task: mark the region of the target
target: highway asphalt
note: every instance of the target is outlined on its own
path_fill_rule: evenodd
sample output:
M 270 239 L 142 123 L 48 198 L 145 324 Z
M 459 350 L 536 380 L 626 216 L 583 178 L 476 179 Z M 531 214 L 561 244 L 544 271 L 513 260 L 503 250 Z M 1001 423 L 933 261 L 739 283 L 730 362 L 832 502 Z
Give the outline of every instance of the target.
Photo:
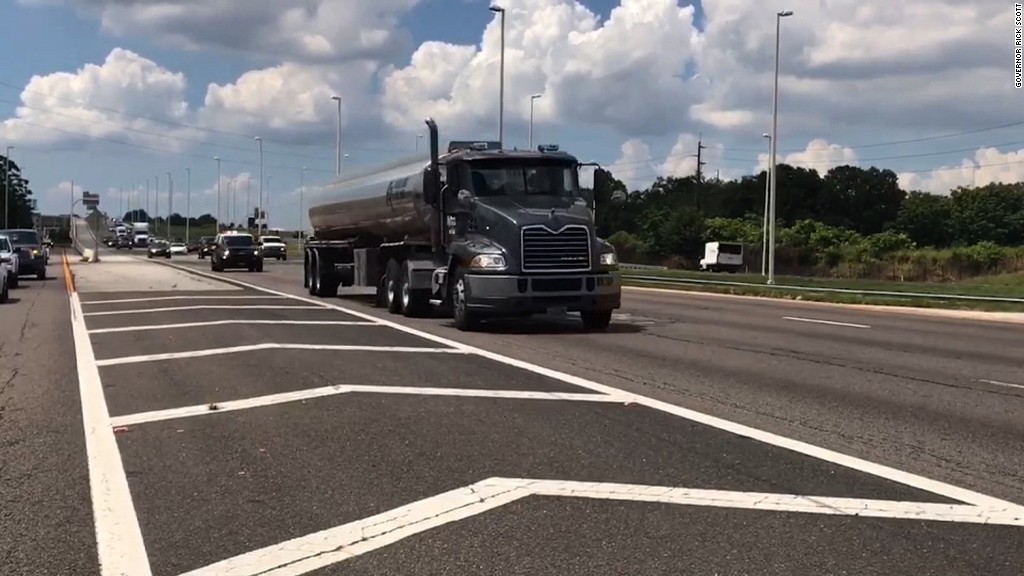
M 100 553 L 132 574 L 156 574 L 306 574 L 1019 574 L 1024 558 L 1024 517 L 1020 447 L 1022 391 L 1007 385 L 1021 380 L 1014 327 L 834 311 L 791 304 L 632 291 L 608 333 L 584 334 L 570 317 L 499 323 L 483 333 L 459 333 L 444 319 L 407 320 L 370 307 L 366 298 L 310 299 L 301 287 L 301 266 L 269 262 L 265 273 L 210 273 L 208 264 L 187 256 L 160 263 L 106 254 L 99 264 L 75 264 L 74 319 L 56 288 L 54 355 L 66 358 L 63 385 L 35 391 L 43 402 L 66 401 L 54 426 L 67 437 L 58 455 L 25 455 L 46 467 L 47 457 L 70 473 L 42 479 L 43 488 L 78 498 L 25 503 L 17 496 L 14 518 L 29 517 L 39 505 L 56 511 L 88 505 L 91 479 Z M 96 562 L 81 550 L 97 544 L 89 530 L 69 519 L 60 529 L 81 535 L 73 549 L 48 550 L 58 562 Z M 20 344 L 41 365 L 44 346 L 39 335 Z M 14 539 L 16 557 L 31 556 L 25 539 Z M 85 443 L 102 456 L 85 467 Z M 39 561 L 40 573 L 65 573 Z M 75 355 L 82 367 L 73 383 Z M 823 320 L 870 327 L 812 323 Z

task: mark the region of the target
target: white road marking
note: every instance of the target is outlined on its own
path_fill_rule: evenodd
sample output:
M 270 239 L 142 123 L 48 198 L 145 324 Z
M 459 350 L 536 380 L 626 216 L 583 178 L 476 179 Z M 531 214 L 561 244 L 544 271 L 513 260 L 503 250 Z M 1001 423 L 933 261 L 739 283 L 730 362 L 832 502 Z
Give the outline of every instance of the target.
M 218 356 L 222 354 L 233 354 L 237 352 L 253 352 L 257 350 L 334 350 L 342 352 L 421 352 L 425 354 L 472 354 L 457 348 L 425 348 L 413 346 L 365 346 L 342 344 L 291 344 L 276 342 L 266 342 L 262 344 L 247 344 L 243 346 L 230 346 L 226 348 L 205 348 L 201 350 L 191 350 L 184 352 L 166 352 L 162 354 L 144 354 L 137 356 L 123 356 L 119 358 L 108 358 L 96 361 L 96 366 L 118 366 L 122 364 L 137 364 L 143 362 L 157 362 L 161 360 L 177 360 L 181 358 L 197 358 L 201 356 Z
M 295 295 L 238 280 L 230 279 L 237 285 L 267 293 L 278 295 L 336 310 L 411 334 L 445 346 L 450 346 L 489 359 L 597 392 L 623 397 L 627 401 L 671 414 L 695 422 L 828 462 L 963 502 L 986 507 L 1004 507 L 1024 510 L 1022 506 L 977 492 L 814 445 L 630 392 L 496 353 L 416 329 L 379 317 L 335 304 Z M 201 276 L 215 277 L 205 272 L 171 264 L 162 264 Z
M 226 295 L 219 296 L 211 295 L 190 295 L 188 296 L 171 296 L 144 298 L 139 298 L 100 300 L 93 300 L 81 302 L 82 305 L 133 303 L 144 302 L 180 300 L 255 300 L 284 299 L 279 296 L 252 296 L 236 295 L 238 296 Z
M 1024 517 L 1021 510 L 990 509 L 976 506 L 780 494 L 727 491 L 612 483 L 502 478 L 490 478 L 467 487 L 436 495 L 390 511 L 241 555 L 186 573 L 180 576 L 211 576 L 225 574 L 236 576 L 298 576 L 360 555 L 445 524 L 473 516 L 529 496 L 550 496 L 770 511 L 946 522 L 957 522 L 1014 526 L 1024 526 Z
M 396 386 L 335 385 L 323 387 L 268 395 L 232 401 L 216 402 L 217 410 L 211 410 L 208 404 L 152 411 L 113 417 L 110 422 L 113 427 L 133 425 L 182 418 L 217 414 L 223 412 L 235 411 L 348 393 L 364 393 L 410 395 L 466 397 L 508 399 L 578 401 L 583 402 L 622 402 L 621 398 L 604 394 L 570 393 L 531 391 Z
M 838 326 L 866 329 L 872 328 L 870 325 L 833 321 L 798 317 L 784 316 L 783 319 L 786 320 L 810 323 Z
M 97 365 L 85 324 L 77 292 L 73 292 L 69 295 L 86 447 L 92 507 L 96 534 L 98 555 L 102 576 L 140 575 L 147 576 L 152 573 L 117 444 L 112 428 Z
M 315 306 L 289 306 L 267 305 L 242 305 L 238 306 L 226 305 L 197 305 L 195 306 L 169 307 L 131 310 L 106 311 L 86 313 L 83 316 L 102 316 L 136 314 L 155 313 L 177 311 L 208 310 L 312 310 L 322 308 Z
M 378 322 L 358 321 L 306 321 L 284 320 L 236 320 L 225 320 L 157 325 L 129 326 L 88 330 L 90 334 L 116 333 L 142 331 L 172 329 L 229 325 L 320 325 L 343 326 L 378 326 Z
M 979 382 L 985 383 L 998 386 L 1014 388 L 1019 389 L 1024 389 L 1024 385 L 992 380 L 980 379 Z

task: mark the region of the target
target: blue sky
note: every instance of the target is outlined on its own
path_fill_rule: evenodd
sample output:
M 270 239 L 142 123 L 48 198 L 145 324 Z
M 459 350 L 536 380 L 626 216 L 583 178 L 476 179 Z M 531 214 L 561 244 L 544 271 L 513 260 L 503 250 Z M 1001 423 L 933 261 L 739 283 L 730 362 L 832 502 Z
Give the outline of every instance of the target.
M 250 135 L 263 135 L 272 224 L 291 227 L 299 223 L 296 189 L 304 165 L 307 185 L 333 177 L 333 102 L 305 96 L 341 89 L 348 103 L 344 139 L 346 173 L 412 153 L 426 113 L 438 115 L 444 139 L 496 137 L 496 95 L 493 68 L 494 43 L 481 43 L 485 28 L 496 21 L 485 0 L 390 0 L 381 3 L 379 35 L 393 35 L 394 42 L 360 59 L 346 56 L 342 45 L 359 34 L 331 36 L 330 20 L 322 22 L 336 54 L 323 58 L 295 47 L 295 31 L 274 36 L 288 24 L 261 1 L 248 5 L 211 2 L 208 17 L 216 19 L 223 5 L 225 26 L 244 38 L 239 46 L 205 36 L 199 22 L 163 21 L 145 12 L 145 3 L 92 0 L 4 0 L 5 30 L 0 46 L 10 56 L 0 76 L 0 117 L 10 119 L 25 96 L 29 114 L 17 130 L 7 125 L 0 135 L 0 147 L 11 145 L 45 212 L 65 211 L 71 196 L 68 181 L 102 194 L 104 209 L 118 208 L 118 189 L 158 177 L 166 194 L 168 170 L 175 183 L 175 211 L 183 211 L 186 167 L 192 169 L 193 213 L 215 210 L 216 155 L 222 157 L 223 178 L 258 171 L 257 152 Z M 770 0 L 755 9 L 737 0 L 704 0 L 708 8 L 661 0 L 509 0 L 509 55 L 521 47 L 524 59 L 507 65 L 506 138 L 510 145 L 526 146 L 526 94 L 540 90 L 535 143 L 554 141 L 584 159 L 613 165 L 616 174 L 638 188 L 660 174 L 690 174 L 698 133 L 709 147 L 706 169 L 732 178 L 755 170 L 766 141 L 759 134 L 769 128 L 774 18 L 751 19 L 750 10 L 771 13 L 786 3 Z M 911 0 L 879 18 L 879 24 L 914 46 L 851 52 L 848 47 L 861 45 L 843 22 L 873 17 L 858 2 L 839 0 L 826 9 L 800 6 L 798 18 L 788 19 L 781 104 L 780 154 L 821 170 L 844 162 L 882 165 L 898 171 L 908 186 L 942 192 L 967 180 L 1020 178 L 1023 142 L 1018 126 L 930 140 L 921 137 L 968 132 L 1019 120 L 1002 112 L 1022 94 L 1009 86 L 1009 67 L 979 66 L 991 62 L 987 13 L 978 7 L 974 27 L 961 34 L 912 20 Z M 116 47 L 127 50 L 166 73 L 182 73 L 187 83 L 179 96 L 166 76 L 149 99 L 143 87 L 134 102 L 116 94 L 117 85 L 93 85 L 72 77 L 84 66 L 102 64 Z M 234 86 L 245 72 L 270 68 L 286 61 L 295 64 L 279 88 Z M 414 49 L 433 40 L 450 44 L 432 57 L 408 69 Z M 216 107 L 204 107 L 209 85 L 231 86 Z M 282 0 L 284 4 L 337 8 L 339 0 Z M 252 36 L 232 28 L 232 24 L 259 21 L 268 26 Z M 32 77 L 58 73 L 31 92 L 21 93 Z M 365 7 L 353 17 L 368 17 L 373 2 L 347 0 Z M 175 99 L 188 103 L 189 110 L 173 118 Z M 460 52 L 456 45 L 476 47 L 477 53 Z M 858 148 L 898 140 L 921 141 Z M 585 8 L 599 17 L 589 24 Z M 259 92 L 277 90 L 276 100 Z M 988 152 L 979 147 L 1006 144 Z

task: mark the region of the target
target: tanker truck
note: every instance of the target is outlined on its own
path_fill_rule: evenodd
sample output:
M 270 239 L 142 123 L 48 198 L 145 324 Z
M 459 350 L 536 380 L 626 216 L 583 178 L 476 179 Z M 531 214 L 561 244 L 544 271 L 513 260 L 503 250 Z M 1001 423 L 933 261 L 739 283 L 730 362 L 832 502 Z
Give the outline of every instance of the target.
M 579 188 L 579 168 L 595 166 L 594 190 L 607 186 L 611 175 L 594 163 L 583 163 L 551 144 L 535 150 L 504 150 L 498 142 L 451 141 L 445 154 L 439 154 L 438 128 L 428 117 L 429 157 L 395 164 L 368 174 L 327 183 L 307 210 L 312 234 L 304 243 L 304 287 L 315 297 L 335 297 L 339 286 L 375 287 L 377 306 L 409 317 L 427 315 L 438 309 L 451 316 L 458 330 L 474 330 L 482 320 L 498 317 L 525 317 L 542 313 L 578 312 L 585 328 L 599 331 L 608 327 L 614 310 L 620 308 L 621 284 L 614 247 L 595 234 L 593 193 Z M 626 196 L 620 193 L 611 198 L 615 204 Z

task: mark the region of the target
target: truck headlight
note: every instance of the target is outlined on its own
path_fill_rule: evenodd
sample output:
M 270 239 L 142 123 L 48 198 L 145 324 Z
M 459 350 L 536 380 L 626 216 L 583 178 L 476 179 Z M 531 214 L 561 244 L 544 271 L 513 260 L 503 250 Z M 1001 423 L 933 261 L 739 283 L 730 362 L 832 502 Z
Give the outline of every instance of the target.
M 490 254 L 482 254 L 473 258 L 470 264 L 470 268 L 483 269 L 501 269 L 506 267 L 506 263 L 505 259 L 502 255 Z
M 230 256 L 231 252 L 230 250 L 225 250 L 223 255 L 226 257 Z
M 618 263 L 617 257 L 615 252 L 607 252 L 601 254 L 599 259 L 600 265 L 605 266 L 616 266 Z

